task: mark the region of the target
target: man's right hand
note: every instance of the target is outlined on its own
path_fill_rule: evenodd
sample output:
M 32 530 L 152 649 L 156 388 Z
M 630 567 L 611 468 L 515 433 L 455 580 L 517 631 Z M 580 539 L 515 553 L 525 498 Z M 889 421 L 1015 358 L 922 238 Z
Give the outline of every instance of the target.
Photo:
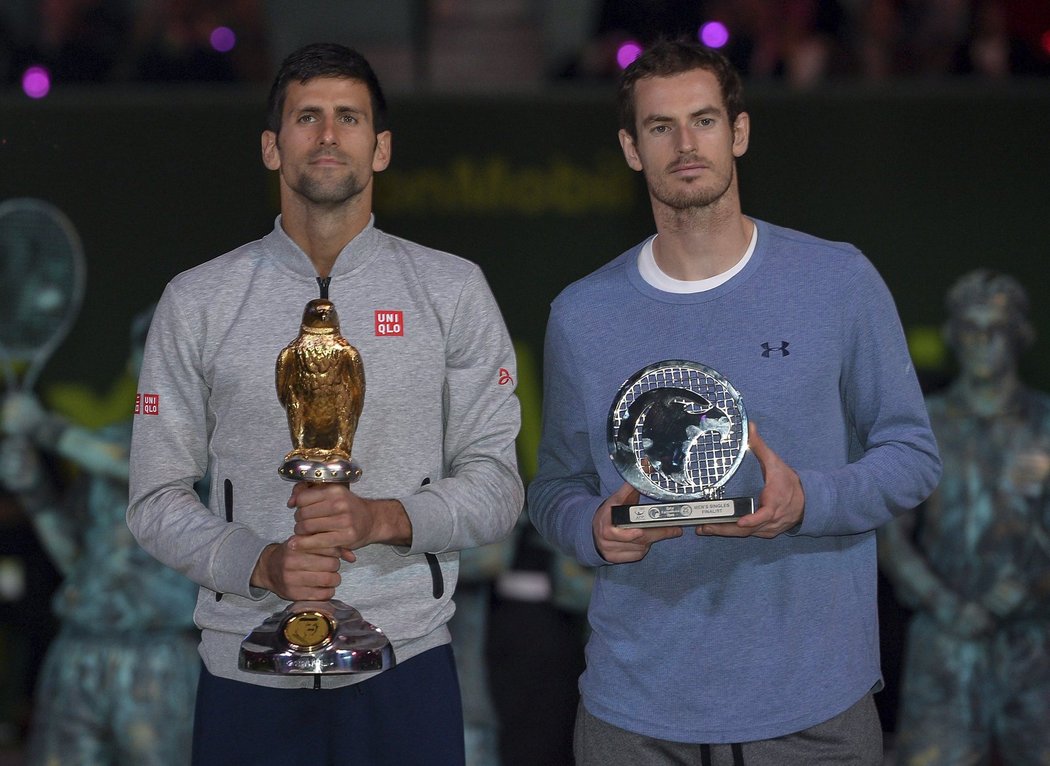
M 334 598 L 336 588 L 341 580 L 339 573 L 340 560 L 340 550 L 336 548 L 324 550 L 298 551 L 291 549 L 287 542 L 268 545 L 261 554 L 251 577 L 251 585 L 269 590 L 287 601 L 325 601 Z
M 683 532 L 682 527 L 638 528 L 620 528 L 613 525 L 611 519 L 611 508 L 615 505 L 628 505 L 637 504 L 640 496 L 637 490 L 625 483 L 602 504 L 597 511 L 592 522 L 592 528 L 595 545 L 598 551 L 606 561 L 614 564 L 635 562 L 640 560 L 647 555 L 652 544 L 662 540 L 681 536 Z

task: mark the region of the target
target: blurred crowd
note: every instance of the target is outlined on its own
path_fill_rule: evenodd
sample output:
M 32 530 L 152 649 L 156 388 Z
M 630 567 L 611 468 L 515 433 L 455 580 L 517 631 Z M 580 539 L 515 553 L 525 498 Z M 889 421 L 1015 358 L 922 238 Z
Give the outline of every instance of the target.
M 550 0 L 391 0 L 378 15 L 375 6 L 356 0 L 288 4 L 275 0 L 6 0 L 0 8 L 0 84 L 16 85 L 29 65 L 47 66 L 54 83 L 104 82 L 267 82 L 289 36 L 289 25 L 301 24 L 302 36 L 315 35 L 319 25 L 344 42 L 366 51 L 377 33 L 385 45 L 398 44 L 424 72 L 443 24 L 469 25 L 473 17 L 480 26 L 498 16 L 549 30 L 570 16 L 580 21 L 569 48 L 537 50 L 535 56 L 544 63 L 529 74 L 540 80 L 608 80 L 618 72 L 617 52 L 628 40 L 644 44 L 662 36 L 695 35 L 703 24 L 716 19 L 729 32 L 723 50 L 749 78 L 777 80 L 799 87 L 842 78 L 876 81 L 944 76 L 994 78 L 1050 74 L 1050 2 L 1030 0 L 575 0 L 567 5 Z M 464 35 L 478 57 L 499 56 L 501 47 L 484 34 Z M 544 34 L 531 34 L 529 43 L 544 49 Z
M 594 36 L 562 73 L 567 76 L 612 77 L 616 71 L 615 51 L 628 39 L 645 43 L 657 37 L 695 34 L 707 21 L 721 21 L 729 35 L 722 50 L 749 79 L 778 79 L 799 87 L 841 78 L 881 81 L 892 79 L 973 76 L 988 78 L 1050 74 L 1050 2 L 1027 0 L 703 0 L 605 0 Z
M 55 83 L 114 82 L 226 82 L 263 80 L 271 70 L 266 41 L 267 34 L 260 0 L 38 0 L 0 17 L 0 48 L 6 52 L 5 60 L 0 60 L 0 74 L 7 83 L 15 84 L 27 68 L 34 65 L 47 67 Z M 223 38 L 222 28 L 237 36 Z

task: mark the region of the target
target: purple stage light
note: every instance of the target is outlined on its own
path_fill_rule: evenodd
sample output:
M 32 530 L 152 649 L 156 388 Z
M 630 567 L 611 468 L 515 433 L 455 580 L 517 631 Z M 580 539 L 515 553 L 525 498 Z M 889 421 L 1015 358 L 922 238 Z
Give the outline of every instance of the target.
M 225 53 L 233 49 L 236 44 L 236 35 L 230 28 L 223 26 L 218 26 L 210 33 L 210 42 L 213 48 L 217 51 Z
M 50 74 L 47 69 L 41 66 L 30 66 L 24 73 L 22 77 L 22 89 L 27 96 L 34 99 L 38 99 L 43 98 L 48 95 L 51 85 L 51 81 Z
M 635 60 L 642 53 L 642 48 L 637 42 L 629 41 L 624 43 L 617 49 L 616 56 L 617 62 L 621 69 L 625 68 Z
M 721 48 L 728 42 L 729 36 L 729 32 L 727 28 L 723 23 L 716 21 L 712 21 L 702 24 L 698 31 L 698 39 L 704 44 L 712 48 Z

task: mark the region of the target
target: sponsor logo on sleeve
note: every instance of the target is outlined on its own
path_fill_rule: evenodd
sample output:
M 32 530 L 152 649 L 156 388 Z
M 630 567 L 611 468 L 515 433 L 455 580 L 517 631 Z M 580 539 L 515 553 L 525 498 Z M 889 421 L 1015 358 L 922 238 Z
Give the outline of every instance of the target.
M 159 415 L 159 394 L 151 393 L 137 393 L 136 396 L 134 412 L 135 415 Z

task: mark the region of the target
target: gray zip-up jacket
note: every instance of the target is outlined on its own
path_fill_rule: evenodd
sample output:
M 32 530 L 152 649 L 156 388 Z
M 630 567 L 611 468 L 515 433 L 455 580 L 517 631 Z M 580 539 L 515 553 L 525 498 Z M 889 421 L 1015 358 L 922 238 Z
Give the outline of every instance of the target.
M 356 550 L 357 562 L 343 563 L 337 596 L 390 636 L 398 662 L 449 641 L 446 624 L 452 614 L 459 550 L 497 541 L 511 530 L 524 502 L 514 443 L 520 422 L 513 348 L 497 305 L 480 269 L 469 261 L 382 233 L 372 223 L 343 249 L 333 268 L 329 295 L 339 315 L 341 334 L 361 352 L 367 389 L 352 453 L 364 474 L 351 490 L 363 497 L 400 499 L 412 522 L 413 540 L 409 549 L 377 544 Z M 293 511 L 285 506 L 293 486 L 276 472 L 291 445 L 287 419 L 274 388 L 277 354 L 297 335 L 304 306 L 319 293 L 315 270 L 306 255 L 283 231 L 279 216 L 272 234 L 174 277 L 162 294 L 148 338 L 139 386 L 132 445 L 129 526 L 141 545 L 155 557 L 201 585 L 194 618 L 202 630 L 201 655 L 213 675 L 270 686 L 309 686 L 312 677 L 245 673 L 236 669 L 242 638 L 287 602 L 248 583 L 255 564 L 265 545 L 286 540 L 293 532 Z M 209 473 L 211 491 L 207 507 L 199 502 L 192 485 Z M 325 686 L 357 682 L 363 675 L 335 675 Z M 435 555 L 440 568 L 432 568 L 425 554 Z

